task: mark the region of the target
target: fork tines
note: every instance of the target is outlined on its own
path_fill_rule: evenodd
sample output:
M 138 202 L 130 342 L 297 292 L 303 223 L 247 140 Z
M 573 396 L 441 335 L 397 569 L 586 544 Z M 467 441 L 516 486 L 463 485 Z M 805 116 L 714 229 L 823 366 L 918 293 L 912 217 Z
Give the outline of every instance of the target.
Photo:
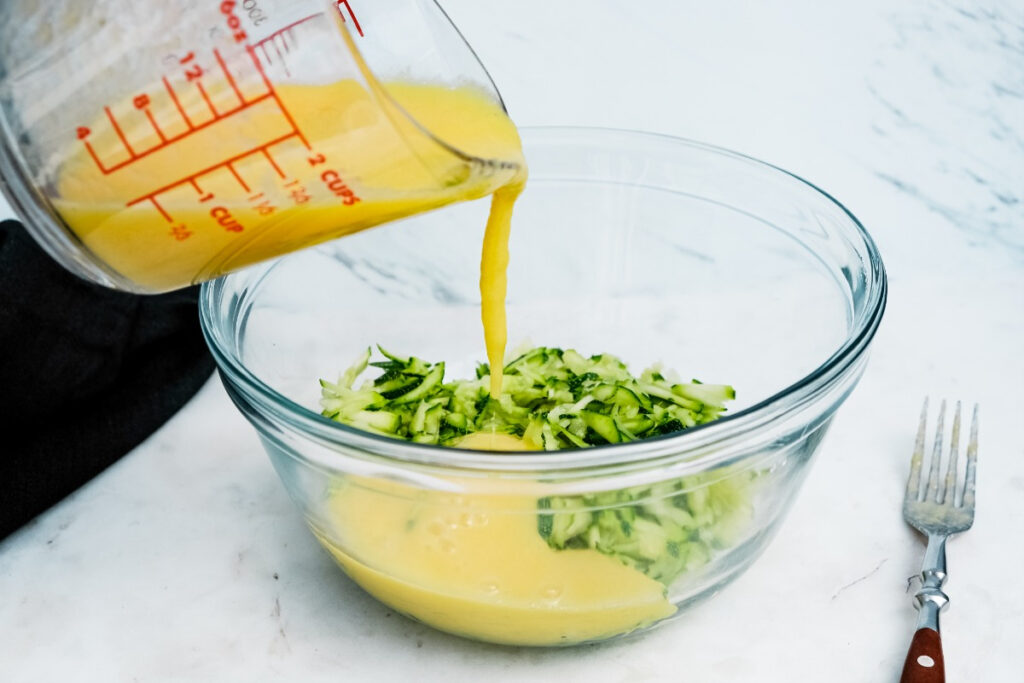
M 929 403 L 926 397 L 923 406 L 911 464 L 911 469 L 907 484 L 906 499 L 922 502 L 933 501 L 940 505 L 948 504 L 957 507 L 973 507 L 975 499 L 975 480 L 978 440 L 978 404 L 973 407 L 971 430 L 967 451 L 967 459 L 965 481 L 958 506 L 956 501 L 961 420 L 961 403 L 957 401 L 953 418 L 950 449 L 945 479 L 940 485 L 939 475 L 941 467 L 946 400 L 942 401 L 938 415 L 933 448 L 926 486 L 922 486 L 921 478 L 925 447 L 927 419 Z

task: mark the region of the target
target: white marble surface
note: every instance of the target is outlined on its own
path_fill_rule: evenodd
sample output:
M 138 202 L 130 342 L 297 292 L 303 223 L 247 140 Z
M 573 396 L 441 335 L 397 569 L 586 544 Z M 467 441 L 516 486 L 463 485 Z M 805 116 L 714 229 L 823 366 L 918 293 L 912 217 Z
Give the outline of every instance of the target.
M 943 623 L 949 681 L 1020 681 L 1024 658 L 1024 585 L 1013 572 L 1024 566 L 1024 435 L 1020 413 L 1024 397 L 1024 7 L 1020 0 L 824 3 L 544 1 L 492 2 L 449 0 L 444 4 L 489 66 L 519 124 L 569 123 L 653 130 L 714 142 L 773 162 L 819 183 L 851 208 L 878 240 L 892 280 L 889 308 L 863 382 L 844 406 L 782 531 L 754 568 L 716 598 L 665 628 L 623 643 L 556 651 L 497 648 L 451 638 L 392 614 L 343 578 L 305 530 L 250 430 L 215 379 L 159 433 L 76 494 L 0 544 L 0 681 L 302 680 L 365 681 L 487 680 L 492 681 L 895 681 L 915 621 L 906 579 L 917 572 L 923 547 L 899 517 L 903 480 L 920 398 L 927 393 L 982 403 L 979 503 L 975 528 L 949 545 L 951 606 Z

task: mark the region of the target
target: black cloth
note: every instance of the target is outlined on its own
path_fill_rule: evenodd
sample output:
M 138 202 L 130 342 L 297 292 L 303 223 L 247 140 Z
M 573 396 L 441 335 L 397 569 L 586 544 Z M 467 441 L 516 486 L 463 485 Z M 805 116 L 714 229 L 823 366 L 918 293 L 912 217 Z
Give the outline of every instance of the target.
M 18 222 L 0 222 L 0 539 L 6 536 L 80 486 L 143 441 L 189 400 L 215 368 L 200 332 L 197 311 L 197 288 L 153 296 L 139 296 L 95 286 L 63 270 L 41 250 Z

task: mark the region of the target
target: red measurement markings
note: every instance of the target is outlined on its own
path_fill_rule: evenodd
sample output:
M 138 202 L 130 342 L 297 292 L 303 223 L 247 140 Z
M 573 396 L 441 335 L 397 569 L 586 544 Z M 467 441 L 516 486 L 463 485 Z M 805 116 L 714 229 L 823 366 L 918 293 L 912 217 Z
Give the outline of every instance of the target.
M 161 141 L 166 142 L 166 137 L 157 123 L 152 113 L 149 108 L 151 103 L 148 95 L 144 94 L 136 96 L 133 100 L 133 103 L 136 109 L 143 111 L 148 120 Z
M 281 166 L 278 166 L 278 162 L 273 161 L 273 157 L 271 157 L 269 153 L 264 146 L 263 151 L 263 155 L 273 168 L 274 171 L 278 172 L 278 175 L 283 178 L 285 177 L 285 172 L 281 170 Z
M 271 147 L 295 137 L 309 150 L 310 144 L 283 103 L 251 45 L 247 45 L 246 50 L 266 89 L 264 93 L 250 100 L 246 100 L 220 53 L 214 50 L 216 61 L 240 103 L 238 107 L 223 113 L 217 113 L 198 79 L 204 73 L 198 63 L 192 64 L 192 70 L 186 72 L 187 80 L 195 83 L 214 116 L 212 120 L 196 125 L 188 117 L 169 80 L 164 76 L 163 84 L 187 128 L 185 132 L 170 138 L 166 137 L 149 111 L 150 101 L 147 95 L 137 96 L 134 101 L 137 108 L 143 109 L 161 140 L 161 144 L 138 153 L 132 149 L 109 108 L 105 107 L 109 119 L 130 155 L 129 159 L 109 167 L 103 165 L 88 140 L 91 131 L 86 127 L 78 127 L 77 134 L 103 174 L 109 174 L 161 149 L 171 145 L 215 123 L 269 98 L 274 100 L 282 117 L 289 124 L 290 132 L 192 173 L 127 202 L 128 207 L 148 201 L 169 223 L 174 221 L 158 200 L 159 195 L 186 183 L 191 185 L 200 196 L 198 201 L 203 202 L 213 198 L 211 193 L 204 194 L 198 182 L 200 178 L 220 168 L 226 168 L 246 192 L 250 191 L 249 186 L 234 167 L 235 163 L 251 155 L 262 154 L 281 179 L 287 176 L 271 154 Z M 303 203 L 311 198 L 300 185 L 290 192 L 296 203 Z M 177 239 L 184 239 L 191 235 L 183 226 L 174 226 L 171 234 Z M 275 207 L 264 201 L 257 208 L 261 214 L 273 212 Z M 281 30 L 285 31 L 313 17 L 308 17 Z M 195 56 L 190 52 L 181 62 L 191 62 Z M 219 216 L 226 220 L 234 220 L 229 216 Z M 235 229 L 236 224 L 225 229 Z M 288 185 L 297 185 L 297 181 Z
M 321 14 L 313 14 L 293 22 L 270 34 L 264 38 L 254 43 L 252 47 L 260 49 L 267 64 L 274 64 L 267 46 L 270 45 L 286 75 L 290 77 L 291 73 L 284 55 L 290 52 L 293 46 L 297 42 L 293 29 L 306 22 L 321 16 Z
M 247 41 L 248 37 L 246 33 L 241 27 L 241 20 L 234 10 L 237 4 L 234 0 L 223 0 L 220 4 L 220 11 L 225 15 L 228 28 L 232 31 L 232 36 L 237 43 L 243 43 Z
M 203 176 L 222 167 L 226 167 L 248 156 L 261 153 L 272 163 L 277 171 L 281 172 L 267 150 L 272 147 L 284 141 L 297 136 L 297 132 L 291 132 L 215 164 L 165 185 L 147 194 L 127 202 L 127 207 L 147 201 L 151 201 L 161 214 L 170 222 L 170 217 L 161 207 L 156 198 L 161 194 L 186 183 L 195 185 L 198 189 L 197 180 Z
M 186 228 L 188 227 L 183 224 L 176 225 L 173 225 L 169 233 L 176 241 L 183 241 L 189 238 L 193 233 Z
M 271 93 L 267 93 L 250 100 L 243 106 L 224 113 L 215 118 L 198 125 L 190 125 L 189 131 L 167 139 L 159 145 L 153 147 L 133 155 L 129 159 L 110 166 L 104 166 L 87 140 L 82 137 L 82 131 L 87 129 L 83 127 L 79 129 L 79 138 L 84 140 L 87 150 L 90 154 L 101 171 L 104 175 L 112 173 L 134 162 L 182 140 L 192 134 L 201 130 L 242 110 L 272 97 Z
M 233 163 L 228 162 L 226 166 L 242 188 L 248 193 L 251 189 L 234 167 Z
M 97 166 L 103 171 L 103 166 L 87 138 L 91 134 L 91 130 L 87 127 L 82 126 L 77 128 L 77 136 L 79 140 L 82 140 L 87 151 Z
M 246 100 L 239 89 L 235 80 L 218 50 L 214 48 L 213 53 L 219 65 L 223 71 L 228 82 L 241 104 L 246 104 Z
M 333 170 L 327 170 L 322 173 L 320 177 L 329 191 L 336 196 L 342 199 L 344 205 L 352 206 L 361 200 L 349 186 L 345 182 L 338 172 Z
M 196 86 L 202 98 L 213 115 L 214 117 L 214 121 L 218 120 L 223 117 L 217 112 L 201 82 L 197 81 Z M 226 115 L 233 112 L 226 112 L 225 115 Z
M 273 214 L 276 210 L 276 207 L 272 205 L 262 192 L 256 194 L 249 197 L 248 201 L 253 204 L 253 208 L 262 216 Z
M 169 95 L 180 115 L 190 131 L 195 129 L 191 121 L 187 115 L 170 83 L 166 77 L 163 77 L 162 80 Z
M 137 153 L 129 144 L 120 126 L 109 107 L 105 107 L 107 116 L 129 154 L 129 158 L 110 166 L 104 165 L 87 139 L 91 131 L 85 127 L 78 128 L 78 136 L 84 143 L 88 152 L 104 175 L 112 173 L 177 142 L 207 127 L 236 114 L 266 99 L 274 98 L 288 122 L 295 130 L 295 124 L 290 115 L 285 111 L 270 82 L 262 72 L 258 59 L 254 60 L 267 91 L 247 101 L 239 90 L 237 84 L 218 51 L 214 49 L 214 54 L 228 82 L 239 99 L 239 106 L 221 113 L 216 111 L 200 81 L 194 81 L 202 97 L 213 114 L 213 118 L 198 125 L 194 124 L 185 111 L 173 87 L 166 77 L 161 79 L 176 109 L 187 127 L 186 131 L 170 138 L 162 132 L 148 108 L 143 110 L 159 136 L 162 143 Z M 142 109 L 151 105 L 147 95 L 139 95 L 134 100 L 137 109 Z M 144 102 L 143 106 L 139 106 L 139 102 Z M 305 145 L 305 138 L 300 135 Z
M 284 45 L 286 53 L 291 50 L 288 44 L 288 39 L 295 40 L 292 29 L 306 22 L 319 17 L 321 13 L 309 15 L 286 25 L 253 44 L 253 47 L 263 47 L 266 43 L 275 41 L 277 38 L 281 38 L 282 45 Z
M 294 180 L 283 185 L 288 191 L 289 195 L 296 204 L 303 204 L 311 199 L 311 195 L 306 191 L 305 187 L 301 185 L 299 180 Z
M 155 197 L 151 197 L 150 199 L 153 205 L 157 210 L 168 222 L 172 222 L 171 216 L 168 213 L 160 204 Z M 127 206 L 131 206 L 130 202 Z
M 365 36 L 358 21 L 349 3 L 349 0 L 337 0 L 336 4 L 340 15 L 343 21 L 346 21 L 344 14 L 341 10 L 342 6 L 347 10 L 348 14 L 352 20 L 357 31 L 360 37 Z
M 338 172 L 332 169 L 329 169 L 322 172 L 320 178 L 329 192 L 342 199 L 345 205 L 353 205 L 361 200 L 347 184 Z M 312 168 L 327 163 L 327 159 L 325 155 L 321 153 L 316 153 L 307 157 L 307 161 Z
M 213 193 L 208 192 L 204 193 L 200 187 L 196 179 L 194 178 L 189 181 L 199 196 L 198 201 L 202 203 L 212 200 L 214 197 Z
M 245 228 L 236 220 L 227 207 L 219 206 L 211 209 L 210 214 L 213 219 L 226 231 L 231 232 L 242 232 Z
M 158 125 L 151 111 L 148 108 L 143 111 L 151 124 L 161 141 L 165 143 L 167 142 L 167 139 L 162 131 Z
M 109 107 L 105 106 L 104 109 L 108 118 L 110 121 L 117 135 L 129 153 L 132 161 L 137 157 L 134 151 L 128 142 L 120 126 L 111 111 Z
M 284 70 L 285 74 L 289 77 L 292 75 L 288 66 L 287 60 L 285 60 L 278 43 L 279 41 L 276 39 L 270 43 L 274 50 L 280 63 Z M 261 48 L 264 55 L 270 64 L 270 59 L 265 43 Z M 284 47 L 285 53 L 289 52 L 289 46 L 282 36 L 280 42 Z
M 284 105 L 269 79 L 252 46 L 247 46 L 246 48 L 254 64 L 270 94 L 275 100 L 282 114 L 287 120 L 295 134 L 299 137 L 305 147 L 309 150 L 310 146 L 309 143 L 296 124 L 293 118 Z

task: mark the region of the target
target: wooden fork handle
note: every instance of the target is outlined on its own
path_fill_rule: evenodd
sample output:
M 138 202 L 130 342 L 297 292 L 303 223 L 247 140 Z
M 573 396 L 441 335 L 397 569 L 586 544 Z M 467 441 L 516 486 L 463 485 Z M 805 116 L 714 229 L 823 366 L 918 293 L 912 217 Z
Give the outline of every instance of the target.
M 940 633 L 930 628 L 921 628 L 914 633 L 901 676 L 900 683 L 945 683 L 944 664 Z

